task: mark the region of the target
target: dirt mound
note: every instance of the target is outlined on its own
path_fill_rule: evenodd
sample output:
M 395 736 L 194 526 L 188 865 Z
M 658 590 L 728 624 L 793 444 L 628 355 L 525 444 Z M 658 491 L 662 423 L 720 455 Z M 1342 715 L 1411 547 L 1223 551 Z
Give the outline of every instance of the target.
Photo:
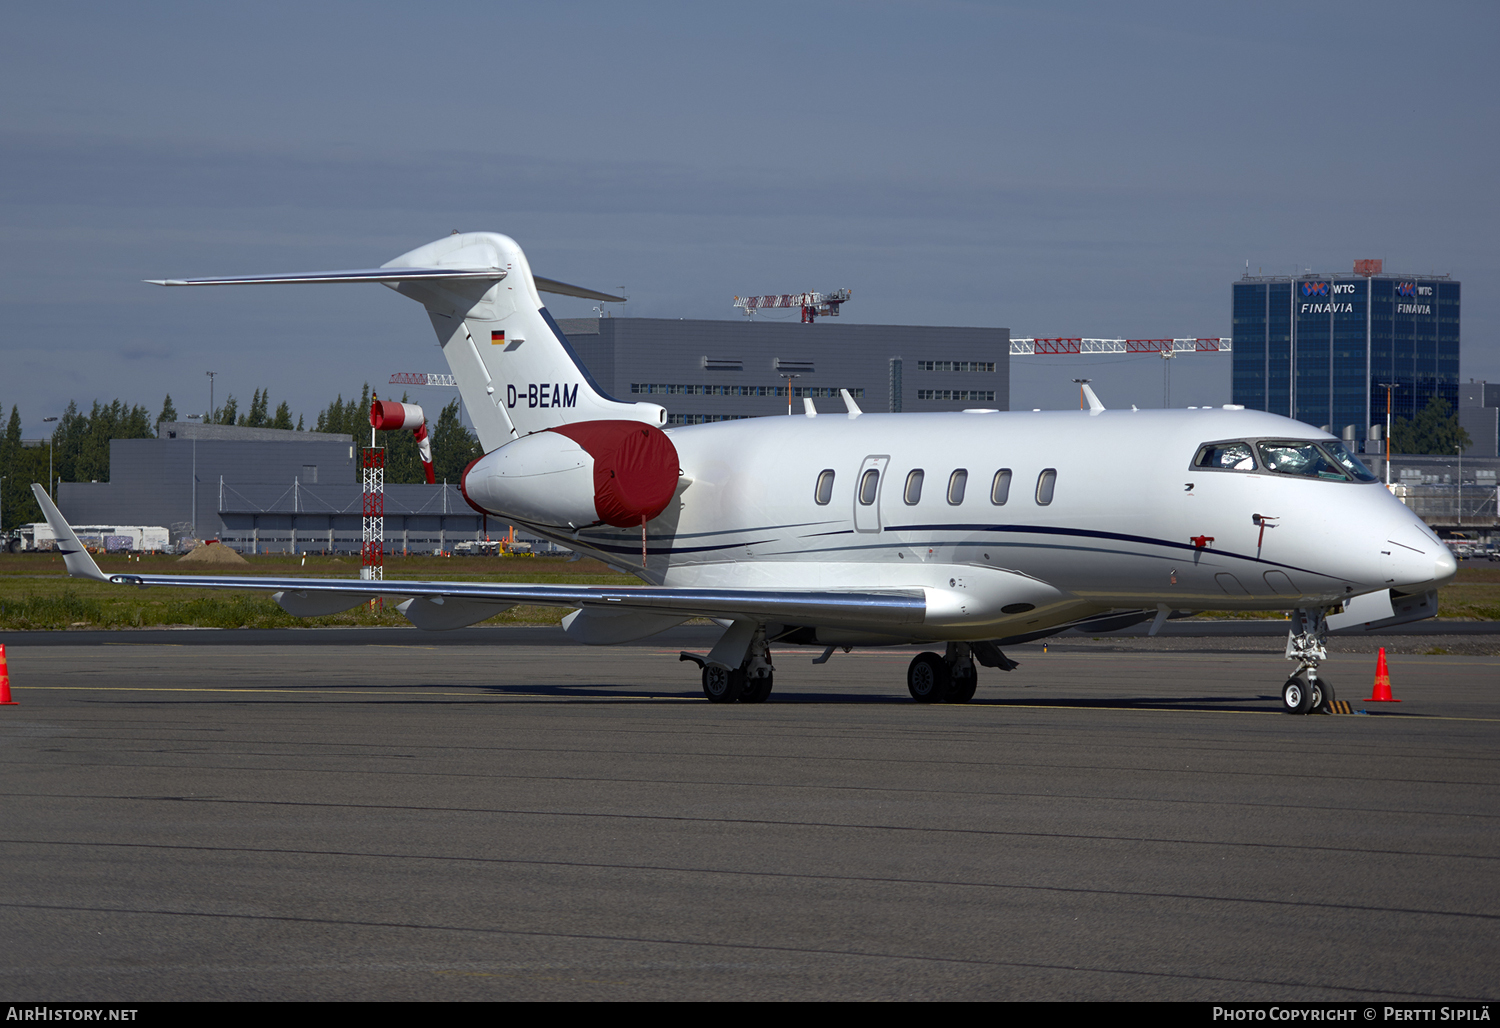
M 192 551 L 180 558 L 178 562 L 192 562 L 216 564 L 248 564 L 249 562 L 235 550 L 218 542 L 199 543 Z

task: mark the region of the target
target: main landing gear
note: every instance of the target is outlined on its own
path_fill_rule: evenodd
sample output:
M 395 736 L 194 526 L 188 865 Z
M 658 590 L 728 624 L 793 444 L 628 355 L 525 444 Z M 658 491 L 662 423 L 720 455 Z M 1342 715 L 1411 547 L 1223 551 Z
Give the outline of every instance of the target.
M 713 703 L 764 703 L 772 693 L 774 672 L 764 627 L 756 630 L 742 664 L 738 668 L 728 669 L 686 652 L 680 654 L 679 661 L 695 661 L 701 668 L 702 687 L 706 698 Z
M 1283 686 L 1282 695 L 1285 712 L 1293 714 L 1331 713 L 1335 697 L 1333 688 L 1327 679 L 1318 675 L 1318 663 L 1326 659 L 1327 626 L 1323 608 L 1305 609 L 1294 611 L 1286 649 L 1286 659 L 1298 661 L 1298 668 Z
M 736 621 L 707 658 L 685 652 L 680 653 L 679 661 L 692 661 L 699 666 L 705 698 L 714 703 L 762 703 L 768 699 L 773 687 L 774 670 L 764 627 Z M 926 652 L 918 655 L 911 663 L 908 672 L 908 688 L 914 700 L 923 703 L 967 703 L 974 697 L 977 686 L 977 666 L 982 665 L 1008 672 L 1019 666 L 1018 662 L 1007 658 L 994 641 L 947 642 L 945 653 Z M 825 663 L 836 647 L 829 646 L 815 664 Z M 739 667 L 725 667 L 741 653 L 745 653 Z
M 949 642 L 944 656 L 929 651 L 922 653 L 913 659 L 908 669 L 908 689 L 913 699 L 921 703 L 968 703 L 973 697 L 977 687 L 977 670 L 970 644 Z

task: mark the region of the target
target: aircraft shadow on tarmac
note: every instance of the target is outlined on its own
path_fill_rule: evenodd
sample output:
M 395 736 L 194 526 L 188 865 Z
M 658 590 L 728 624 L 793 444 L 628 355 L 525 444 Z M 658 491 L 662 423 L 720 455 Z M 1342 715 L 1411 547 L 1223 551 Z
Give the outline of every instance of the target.
M 970 707 L 1054 707 L 1088 709 L 1122 709 L 1257 713 L 1280 710 L 1281 696 L 1273 694 L 1231 697 L 1219 696 L 1169 697 L 1131 696 L 1084 698 L 1044 694 L 1021 696 L 977 696 L 964 705 Z M 602 683 L 577 684 L 489 685 L 481 688 L 486 693 L 516 698 L 578 699 L 593 702 L 603 699 L 639 701 L 645 699 L 688 701 L 707 704 L 700 690 L 689 688 L 614 686 Z M 763 705 L 901 705 L 919 707 L 907 695 L 898 693 L 870 693 L 788 690 L 772 694 Z M 935 704 L 934 709 L 953 709 L 949 704 Z

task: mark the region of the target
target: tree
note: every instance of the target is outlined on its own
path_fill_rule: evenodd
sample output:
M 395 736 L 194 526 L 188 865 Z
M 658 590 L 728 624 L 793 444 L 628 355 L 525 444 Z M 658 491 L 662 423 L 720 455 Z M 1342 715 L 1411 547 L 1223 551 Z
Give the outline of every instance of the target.
M 111 439 L 151 438 L 155 435 L 148 409 L 139 405 L 128 407 L 117 399 L 107 406 L 95 400 L 88 415 L 81 413 L 72 401 L 59 420 L 53 438 L 54 474 L 64 481 L 86 482 L 93 481 L 105 482 L 109 480 Z
M 223 425 L 236 425 L 237 401 L 230 393 L 223 407 L 216 412 L 216 416 L 212 419 L 215 423 Z
M 45 482 L 48 472 L 46 447 L 23 447 L 21 443 L 22 435 L 22 422 L 17 407 L 13 406 L 5 434 L 0 443 L 0 475 L 4 475 L 3 490 L 3 528 L 8 531 L 19 525 L 41 520 L 41 512 L 30 489 L 31 482 Z
M 1440 397 L 1434 396 L 1423 410 L 1413 419 L 1397 418 L 1392 425 L 1390 441 L 1393 453 L 1408 454 L 1454 454 L 1458 447 L 1468 448 L 1473 445 L 1471 437 L 1459 424 L 1457 416 L 1448 402 Z
M 268 401 L 268 390 L 257 389 L 254 393 L 248 413 L 240 417 L 238 424 L 248 427 L 265 427 L 270 423 L 267 415 Z
M 173 422 L 177 421 L 178 416 L 169 394 L 167 394 L 160 414 L 156 419 L 158 423 L 163 422 Z
M 288 403 L 284 400 L 277 408 L 271 427 L 278 429 L 292 430 L 291 415 Z
M 435 474 L 439 482 L 458 483 L 470 463 L 484 454 L 483 450 L 474 434 L 459 421 L 459 400 L 455 398 L 443 408 L 432 431 L 432 440 Z
M 313 431 L 353 435 L 357 443 L 369 429 L 368 412 L 370 405 L 370 386 L 365 382 L 360 400 L 343 401 L 341 392 L 330 406 L 319 414 Z

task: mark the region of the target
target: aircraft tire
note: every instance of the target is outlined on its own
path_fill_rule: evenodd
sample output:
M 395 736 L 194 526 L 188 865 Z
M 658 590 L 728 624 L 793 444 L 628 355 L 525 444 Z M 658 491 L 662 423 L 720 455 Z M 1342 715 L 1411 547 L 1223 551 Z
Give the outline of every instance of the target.
M 1318 713 L 1327 714 L 1333 713 L 1332 706 L 1335 699 L 1335 691 L 1329 682 L 1325 679 L 1320 677 L 1317 683 L 1319 694 L 1319 700 L 1315 708 Z
M 960 704 L 969 702 L 974 696 L 977 689 L 977 669 L 964 676 L 953 676 L 948 694 L 945 698 L 945 702 Z
M 763 678 L 747 680 L 745 688 L 739 698 L 741 703 L 764 703 L 769 697 L 773 688 L 773 675 L 768 672 Z
M 937 653 L 925 652 L 915 657 L 908 668 L 908 689 L 913 699 L 920 703 L 937 703 L 945 700 L 951 688 L 952 680 L 946 664 Z
M 1283 702 L 1286 713 L 1303 715 L 1311 713 L 1321 698 L 1320 690 L 1315 686 L 1310 687 L 1301 677 L 1294 677 L 1288 679 L 1283 688 Z
M 702 683 L 705 696 L 711 703 L 733 703 L 740 698 L 745 688 L 745 677 L 743 671 L 737 670 L 731 671 L 711 665 L 704 665 L 702 672 Z

